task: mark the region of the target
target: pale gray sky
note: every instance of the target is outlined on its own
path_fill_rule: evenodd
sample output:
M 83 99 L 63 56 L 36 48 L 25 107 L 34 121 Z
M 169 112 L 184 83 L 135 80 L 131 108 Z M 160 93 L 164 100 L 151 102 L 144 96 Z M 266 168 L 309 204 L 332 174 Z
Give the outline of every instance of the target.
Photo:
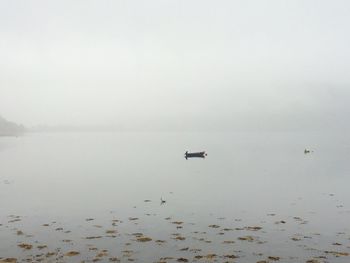
M 0 114 L 8 119 L 30 125 L 44 124 L 57 125 L 106 125 L 184 129 L 190 128 L 209 129 L 215 126 L 227 129 L 241 127 L 302 128 L 345 127 L 350 113 L 350 1 L 293 0 L 255 1 L 162 0 L 140 1 L 127 0 L 123 1 L 35 1 L 1 0 L 0 5 Z

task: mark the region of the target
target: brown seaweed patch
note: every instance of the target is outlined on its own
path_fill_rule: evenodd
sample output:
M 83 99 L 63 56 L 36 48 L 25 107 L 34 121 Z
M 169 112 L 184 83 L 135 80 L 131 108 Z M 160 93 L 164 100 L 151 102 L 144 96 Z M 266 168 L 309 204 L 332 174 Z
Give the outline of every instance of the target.
M 326 254 L 331 254 L 337 257 L 344 256 L 349 256 L 350 254 L 346 252 L 331 251 L 325 251 Z
M 221 243 L 226 244 L 232 244 L 236 242 L 231 240 L 230 240 L 226 240 Z
M 279 261 L 280 259 L 280 257 L 274 256 L 269 256 L 268 259 L 272 261 Z
M 3 258 L 5 259 L 0 259 L 0 263 L 16 263 L 17 261 L 17 259 L 15 258 Z
M 26 250 L 28 250 L 32 249 L 32 245 L 30 244 L 22 243 L 17 246 Z
M 241 236 L 243 237 L 238 237 L 238 239 L 244 241 L 253 242 L 255 240 L 254 237 L 250 236 Z
M 99 258 L 108 256 L 108 250 L 103 250 L 99 252 L 98 252 L 96 256 L 96 258 Z
M 47 248 L 47 245 L 39 245 L 36 247 L 40 250 L 45 249 L 43 248 Z
M 213 253 L 212 254 L 208 254 L 202 257 L 209 260 L 211 260 L 217 257 L 217 255 Z
M 80 252 L 76 251 L 70 251 L 66 253 L 65 256 L 70 256 L 68 257 L 76 256 L 80 254 Z
M 177 236 L 174 238 L 173 239 L 182 241 L 186 239 L 186 238 L 181 236 Z
M 137 242 L 148 242 L 152 240 L 151 238 L 147 237 L 142 236 L 144 237 L 139 237 L 137 238 Z
M 237 256 L 232 254 L 230 255 L 224 255 L 223 258 L 227 258 L 231 259 L 240 258 Z
M 160 258 L 160 261 L 172 260 L 175 258 L 171 257 L 164 257 Z
M 257 231 L 262 229 L 262 227 L 258 226 L 249 226 L 244 228 L 247 230 L 250 231 Z
M 51 257 L 57 254 L 54 252 L 48 252 L 48 254 L 47 252 L 45 256 L 48 258 L 49 257 Z

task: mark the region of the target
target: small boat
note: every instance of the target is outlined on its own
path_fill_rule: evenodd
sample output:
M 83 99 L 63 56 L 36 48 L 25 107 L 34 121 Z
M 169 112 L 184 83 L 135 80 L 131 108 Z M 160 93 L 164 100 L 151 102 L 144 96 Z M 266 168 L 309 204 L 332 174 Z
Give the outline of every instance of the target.
M 190 153 L 187 151 L 185 153 L 185 157 L 186 159 L 191 158 L 205 158 L 205 156 L 207 156 L 206 152 L 204 151 L 200 152 L 196 152 Z

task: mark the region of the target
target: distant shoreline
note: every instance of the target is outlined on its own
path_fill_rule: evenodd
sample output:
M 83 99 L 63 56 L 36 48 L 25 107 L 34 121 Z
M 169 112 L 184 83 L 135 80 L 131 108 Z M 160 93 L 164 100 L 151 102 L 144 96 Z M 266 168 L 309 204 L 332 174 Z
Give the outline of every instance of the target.
M 4 134 L 0 133 L 0 137 L 19 137 L 23 135 L 25 133 L 13 134 Z

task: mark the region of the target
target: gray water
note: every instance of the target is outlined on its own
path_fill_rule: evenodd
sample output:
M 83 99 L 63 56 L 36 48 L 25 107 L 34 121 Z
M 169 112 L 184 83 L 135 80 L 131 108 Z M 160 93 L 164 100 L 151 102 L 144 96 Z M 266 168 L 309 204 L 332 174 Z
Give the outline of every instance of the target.
M 201 262 L 256 262 L 260 260 L 274 261 L 272 257 L 280 257 L 280 262 L 303 262 L 313 258 L 321 262 L 349 262 L 350 257 L 345 254 L 340 255 L 332 252 L 350 253 L 350 138 L 344 134 L 301 133 L 91 133 L 48 133 L 28 134 L 22 137 L 0 137 L 0 225 L 0 258 L 13 257 L 20 261 L 70 262 L 99 260 L 104 263 L 112 260 L 144 262 L 175 262 L 180 258 Z M 207 150 L 208 156 L 204 159 L 185 159 L 183 155 L 186 150 L 192 151 Z M 148 242 L 138 242 L 134 233 L 141 233 L 152 240 Z M 31 244 L 33 248 L 26 250 L 17 246 L 22 243 Z M 79 255 L 73 257 L 63 256 L 70 251 L 78 251 Z M 96 256 L 96 252 L 106 249 L 105 256 Z M 261 230 L 253 231 L 248 226 L 260 226 Z M 252 242 L 238 238 L 252 236 Z M 305 147 L 314 151 L 309 154 L 304 154 Z M 108 230 L 116 231 L 114 235 L 107 235 Z M 160 197 L 166 200 L 166 204 L 160 204 Z M 49 252 L 55 252 L 54 256 L 44 256 Z M 42 249 L 38 249 L 37 245 L 47 245 Z M 226 255 L 236 255 L 234 260 Z M 177 235 L 186 239 L 176 240 Z M 98 237 L 93 240 L 85 237 Z

